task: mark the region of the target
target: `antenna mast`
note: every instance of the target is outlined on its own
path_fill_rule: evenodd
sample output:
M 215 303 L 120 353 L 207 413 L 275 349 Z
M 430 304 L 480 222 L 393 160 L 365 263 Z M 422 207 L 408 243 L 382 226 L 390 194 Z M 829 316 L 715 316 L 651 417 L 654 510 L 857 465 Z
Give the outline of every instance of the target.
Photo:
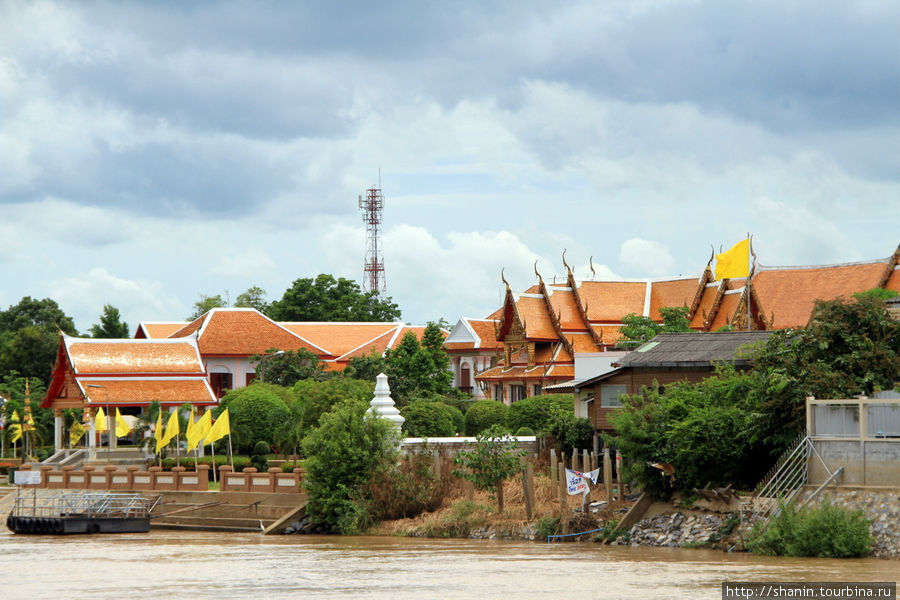
M 359 205 L 367 231 L 367 241 L 366 256 L 364 266 L 364 274 L 363 291 L 381 293 L 385 292 L 384 262 L 381 247 L 381 239 L 380 228 L 384 203 L 384 199 L 381 192 L 380 171 L 379 169 L 379 187 L 367 189 L 365 198 L 359 195 Z

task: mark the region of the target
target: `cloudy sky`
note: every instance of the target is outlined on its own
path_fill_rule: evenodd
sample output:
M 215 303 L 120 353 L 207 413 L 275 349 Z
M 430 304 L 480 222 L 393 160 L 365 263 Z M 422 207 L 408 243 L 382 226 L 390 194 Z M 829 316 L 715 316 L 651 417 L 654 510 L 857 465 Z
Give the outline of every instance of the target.
M 760 262 L 770 265 L 816 264 L 875 259 L 892 254 L 900 240 L 900 8 L 896 1 L 742 1 L 654 0 L 562 2 L 55 2 L 0 0 L 0 309 L 25 297 L 52 297 L 83 331 L 96 322 L 104 303 L 115 304 L 133 329 L 140 320 L 181 320 L 201 294 L 235 296 L 256 284 L 277 300 L 293 280 L 325 272 L 361 281 L 366 237 L 356 198 L 380 180 L 385 198 L 383 238 L 387 291 L 410 322 L 488 315 L 501 300 L 500 268 L 517 291 L 534 283 L 534 261 L 546 279 L 563 272 L 561 252 L 583 277 L 591 256 L 598 277 L 635 278 L 700 274 L 713 247 L 730 246 L 751 231 Z

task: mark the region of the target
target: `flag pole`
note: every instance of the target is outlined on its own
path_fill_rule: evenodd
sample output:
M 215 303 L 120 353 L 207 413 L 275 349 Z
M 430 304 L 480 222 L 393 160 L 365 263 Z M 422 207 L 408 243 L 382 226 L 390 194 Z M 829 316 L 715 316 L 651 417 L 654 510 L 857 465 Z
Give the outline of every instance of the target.
M 234 468 L 232 444 L 230 431 L 229 430 L 228 439 L 228 451 L 229 461 L 233 471 Z
M 211 448 L 212 462 L 213 474 L 214 484 L 217 480 L 217 472 L 216 474 L 217 469 L 215 455 L 215 448 L 214 442 L 210 444 Z

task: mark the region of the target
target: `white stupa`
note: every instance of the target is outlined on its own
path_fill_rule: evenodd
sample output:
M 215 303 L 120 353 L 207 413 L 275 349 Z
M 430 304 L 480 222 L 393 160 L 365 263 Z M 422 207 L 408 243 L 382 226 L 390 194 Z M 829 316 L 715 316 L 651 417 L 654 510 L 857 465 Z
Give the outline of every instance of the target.
M 405 419 L 400 413 L 390 395 L 390 389 L 388 383 L 388 377 L 382 373 L 376 377 L 376 384 L 374 392 L 374 396 L 370 403 L 370 407 L 367 412 L 387 419 L 392 422 L 399 431 Z

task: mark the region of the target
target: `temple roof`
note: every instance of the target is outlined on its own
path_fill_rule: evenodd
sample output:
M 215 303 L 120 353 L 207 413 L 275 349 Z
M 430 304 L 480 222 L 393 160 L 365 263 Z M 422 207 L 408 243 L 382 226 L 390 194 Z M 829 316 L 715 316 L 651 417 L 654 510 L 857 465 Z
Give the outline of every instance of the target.
M 196 333 L 200 352 L 205 356 L 244 356 L 261 355 L 272 349 L 297 351 L 302 348 L 319 355 L 328 354 L 327 351 L 303 338 L 270 319 L 255 309 L 251 308 L 215 308 L 173 334 L 169 338 L 179 338 Z
M 629 314 L 645 315 L 645 302 L 649 283 L 645 281 L 582 281 L 578 288 L 578 293 L 590 322 L 607 322 L 620 323 L 623 317 Z
M 166 338 L 188 325 L 188 322 L 165 322 L 143 321 L 138 325 L 138 327 L 134 337 L 138 339 L 146 338 L 155 339 Z
M 881 286 L 887 266 L 885 260 L 865 263 L 802 267 L 763 267 L 752 277 L 752 283 L 761 302 L 761 308 L 765 317 L 772 320 L 770 326 L 774 329 L 807 326 L 816 300 L 832 300 L 843 297 L 849 299 L 852 294 Z
M 92 339 L 71 337 L 63 334 L 62 339 L 75 375 L 106 374 L 160 374 L 203 373 L 204 370 L 195 338 L 185 338 L 174 340 Z
M 651 283 L 651 293 L 649 313 L 649 318 L 656 320 L 661 320 L 659 309 L 663 307 L 672 307 L 691 306 L 698 290 L 698 281 L 696 277 L 687 279 L 677 279 L 666 281 L 655 281 Z
M 481 350 L 486 351 L 491 350 L 496 351 L 502 349 L 503 345 L 496 338 L 496 328 L 499 321 L 495 319 L 474 319 L 463 316 L 457 323 L 444 342 L 444 346 L 447 351 L 466 351 Z

